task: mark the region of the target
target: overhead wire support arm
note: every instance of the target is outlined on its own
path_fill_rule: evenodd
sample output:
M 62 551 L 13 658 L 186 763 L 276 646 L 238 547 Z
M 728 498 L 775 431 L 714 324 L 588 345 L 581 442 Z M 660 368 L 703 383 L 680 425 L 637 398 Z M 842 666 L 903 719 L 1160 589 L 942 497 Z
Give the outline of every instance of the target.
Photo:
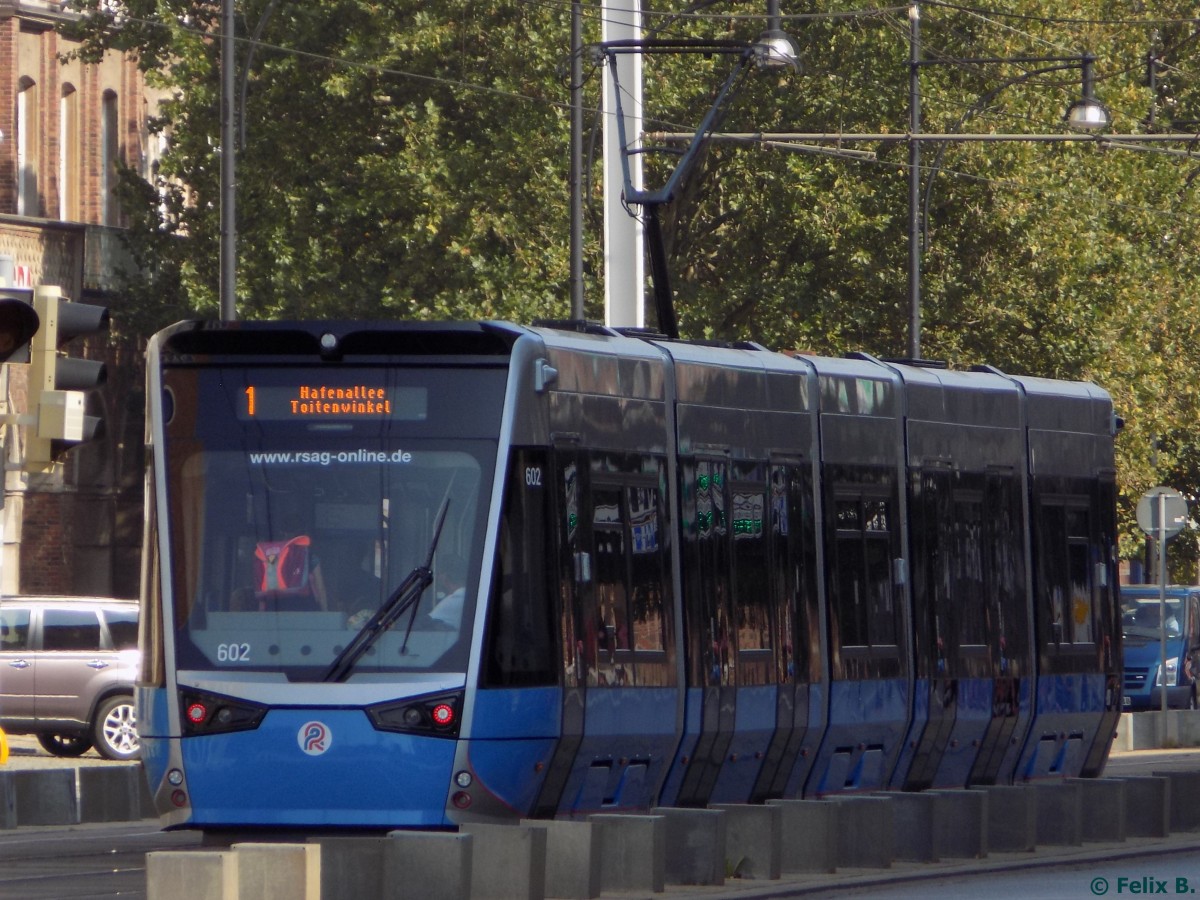
M 758 57 L 757 45 L 730 41 L 672 40 L 622 40 L 593 45 L 593 51 L 598 61 L 601 56 L 609 68 L 613 82 L 617 108 L 614 112 L 620 143 L 625 203 L 641 206 L 660 205 L 670 202 L 678 185 L 688 174 L 703 142 L 717 126 L 725 104 L 750 63 Z M 634 188 L 629 163 L 630 154 L 654 152 L 656 149 L 632 148 L 626 129 L 621 99 L 622 95 L 617 63 L 618 56 L 629 53 L 648 54 L 669 54 L 692 53 L 706 55 L 718 54 L 737 55 L 739 60 L 726 79 L 700 125 L 692 135 L 675 168 L 665 184 L 656 191 Z M 657 152 L 669 152 L 659 148 Z
M 605 42 L 592 46 L 595 62 L 608 64 L 616 107 L 612 112 L 617 126 L 623 184 L 623 196 L 626 206 L 641 206 L 643 211 L 656 312 L 659 330 L 670 339 L 679 337 L 659 209 L 672 200 L 678 187 L 691 171 L 703 142 L 718 126 L 723 108 L 746 72 L 750 63 L 762 56 L 760 45 L 741 42 L 721 41 L 636 39 Z M 617 59 L 620 55 L 631 54 L 724 54 L 738 56 L 737 62 L 722 85 L 700 125 L 692 135 L 684 151 L 665 147 L 647 148 L 633 147 L 626 129 Z M 654 191 L 635 188 L 629 158 L 635 153 L 665 152 L 680 158 L 663 186 Z

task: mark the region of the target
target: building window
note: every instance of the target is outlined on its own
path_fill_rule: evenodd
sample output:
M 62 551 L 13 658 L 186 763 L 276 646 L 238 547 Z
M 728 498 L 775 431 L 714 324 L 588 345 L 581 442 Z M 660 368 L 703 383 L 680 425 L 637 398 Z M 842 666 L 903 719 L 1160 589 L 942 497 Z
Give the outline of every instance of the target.
M 79 203 L 80 167 L 80 138 L 78 93 L 72 84 L 65 84 L 62 90 L 59 112 L 59 218 L 65 221 L 78 221 L 80 217 Z
M 38 118 L 38 92 L 36 83 L 24 76 L 18 83 L 16 121 L 17 165 L 18 169 L 17 188 L 17 214 L 25 216 L 39 216 L 41 212 L 38 177 L 40 160 L 40 131 L 37 126 Z
M 114 91 L 105 91 L 102 98 L 101 141 L 102 159 L 101 157 L 100 187 L 101 223 L 105 225 L 118 225 L 118 207 L 115 193 L 117 182 L 117 167 L 119 159 L 119 132 L 118 97 Z

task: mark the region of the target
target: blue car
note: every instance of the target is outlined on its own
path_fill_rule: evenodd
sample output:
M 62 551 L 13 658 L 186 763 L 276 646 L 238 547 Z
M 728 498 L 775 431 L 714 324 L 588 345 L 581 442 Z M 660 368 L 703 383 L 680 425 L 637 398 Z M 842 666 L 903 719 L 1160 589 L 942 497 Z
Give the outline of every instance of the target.
M 1162 666 L 1162 627 L 1160 589 L 1157 585 L 1125 585 L 1120 588 L 1122 623 L 1124 671 L 1124 709 L 1161 709 L 1162 691 L 1165 685 L 1169 709 L 1197 709 L 1196 675 L 1200 667 L 1200 587 L 1167 586 L 1165 607 L 1166 665 Z

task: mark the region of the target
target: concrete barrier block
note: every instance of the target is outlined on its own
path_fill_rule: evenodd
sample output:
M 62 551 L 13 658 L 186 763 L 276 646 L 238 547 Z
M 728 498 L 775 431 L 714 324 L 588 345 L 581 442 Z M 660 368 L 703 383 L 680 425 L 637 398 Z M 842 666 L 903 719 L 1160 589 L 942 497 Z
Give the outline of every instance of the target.
M 928 792 L 935 796 L 934 825 L 934 845 L 940 859 L 965 858 L 985 858 L 989 852 L 989 836 L 988 821 L 990 804 L 988 794 L 971 790 L 960 789 Z
M 601 891 L 641 891 L 662 892 L 665 888 L 665 856 L 666 822 L 662 816 L 649 815 L 594 814 L 587 819 L 599 828 L 602 859 Z
M 1166 837 L 1170 832 L 1170 798 L 1171 784 L 1169 779 L 1159 776 L 1127 776 L 1121 779 L 1126 785 L 1125 823 L 1126 837 Z
M 1126 812 L 1126 784 L 1118 779 L 1081 778 L 1077 779 L 1068 779 L 1068 783 L 1077 783 L 1080 791 L 1080 801 L 1081 837 L 1084 842 L 1122 842 L 1126 840 L 1127 821 Z
M 778 806 L 781 811 L 781 871 L 785 874 L 810 873 L 832 873 L 836 871 L 838 851 L 838 805 L 820 800 L 768 800 L 768 805 Z
M 320 848 L 319 844 L 287 843 L 237 843 L 230 847 L 237 857 L 239 897 L 259 900 L 320 900 L 321 864 Z
M 893 811 L 890 800 L 885 797 L 855 796 L 830 796 L 824 801 L 838 805 L 838 847 L 837 868 L 850 867 L 890 868 L 894 859 L 894 838 Z
M 1164 720 L 1161 711 L 1143 711 L 1136 713 L 1123 713 L 1118 726 L 1118 741 L 1122 732 L 1126 735 L 1122 749 L 1133 750 L 1155 749 L 1175 744 L 1178 738 L 1172 727 L 1175 721 L 1168 710 L 1168 718 Z
M 1191 710 L 1167 710 L 1165 717 L 1161 709 L 1157 709 L 1122 714 L 1119 720 L 1116 739 L 1112 749 L 1126 751 L 1165 748 L 1200 746 L 1200 715 Z
M 726 832 L 726 813 L 719 809 L 700 809 L 663 807 L 653 809 L 652 813 L 663 817 L 665 824 L 665 879 L 668 884 L 691 885 L 723 885 L 726 877 L 726 862 L 728 858 Z
M 231 851 L 154 851 L 146 855 L 147 900 L 239 900 L 238 855 Z
M 1132 713 L 1122 713 L 1119 718 L 1115 737 L 1112 746 L 1112 751 L 1125 752 L 1134 750 L 1133 725 Z
M 540 900 L 545 896 L 546 847 L 547 837 L 545 829 L 516 824 L 511 825 L 471 823 L 460 826 L 460 832 L 472 836 L 473 872 L 471 894 L 472 900 Z
M 389 838 L 381 836 L 328 836 L 317 838 L 310 838 L 308 843 L 319 844 L 321 853 L 321 900 L 359 900 L 381 897 L 383 890 L 383 875 L 386 850 L 389 844 Z
M 0 830 L 17 828 L 16 787 L 15 779 L 12 772 L 0 771 Z
M 19 826 L 36 825 L 67 825 L 79 823 L 78 814 L 75 771 L 70 769 L 14 771 L 16 795 L 17 822 Z
M 1200 830 L 1200 772 L 1170 771 L 1172 772 L 1152 772 L 1154 776 L 1165 777 L 1169 779 L 1171 785 L 1169 798 L 1169 808 L 1170 812 L 1169 825 L 1171 832 L 1188 832 Z
M 88 766 L 77 769 L 79 821 L 83 823 L 135 821 L 142 818 L 140 786 L 142 779 L 139 768 L 131 766 Z
M 389 832 L 384 864 L 384 890 L 380 896 L 386 900 L 404 900 L 419 896 L 425 900 L 470 900 L 473 871 L 472 835 L 463 833 L 406 831 Z
M 1052 782 L 1048 781 L 1029 785 L 1037 793 L 1038 813 L 1037 844 L 1045 846 L 1080 846 L 1082 841 L 1080 791 L 1077 781 L 1066 781 Z
M 711 808 L 725 813 L 726 857 L 729 875 L 738 877 L 773 880 L 781 877 L 781 811 L 778 806 L 735 804 L 713 804 Z
M 522 820 L 522 825 L 544 829 L 546 836 L 545 892 L 547 897 L 560 898 L 567 900 L 587 900 L 601 896 L 601 856 L 599 830 L 590 822 L 578 821 Z
M 988 785 L 971 789 L 987 794 L 987 828 L 989 852 L 1030 852 L 1036 849 L 1038 804 L 1036 791 L 1024 785 Z
M 1180 747 L 1193 747 L 1200 746 L 1200 715 L 1194 710 L 1177 710 L 1179 743 Z
M 930 793 L 898 793 L 886 796 L 891 804 L 893 816 L 893 847 L 895 860 L 918 862 L 931 862 L 940 859 L 935 845 L 934 834 L 935 796 Z

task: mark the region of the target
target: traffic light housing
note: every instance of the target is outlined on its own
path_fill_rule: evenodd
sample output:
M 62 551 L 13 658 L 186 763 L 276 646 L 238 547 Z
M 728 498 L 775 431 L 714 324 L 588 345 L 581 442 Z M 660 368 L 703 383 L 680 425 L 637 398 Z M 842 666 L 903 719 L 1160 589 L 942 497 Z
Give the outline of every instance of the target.
M 33 308 L 40 320 L 41 326 L 32 337 L 30 357 L 29 409 L 36 412 L 37 422 L 28 435 L 25 456 L 25 467 L 31 471 L 47 471 L 71 447 L 104 436 L 103 419 L 85 414 L 86 392 L 103 387 L 107 376 L 105 363 L 60 354 L 61 347 L 76 338 L 104 332 L 109 328 L 109 313 L 106 307 L 69 302 L 57 287 L 39 286 L 34 292 Z
M 40 319 L 30 303 L 31 290 L 16 288 L 0 288 L 0 363 L 28 363 L 30 358 L 30 341 L 39 329 Z

